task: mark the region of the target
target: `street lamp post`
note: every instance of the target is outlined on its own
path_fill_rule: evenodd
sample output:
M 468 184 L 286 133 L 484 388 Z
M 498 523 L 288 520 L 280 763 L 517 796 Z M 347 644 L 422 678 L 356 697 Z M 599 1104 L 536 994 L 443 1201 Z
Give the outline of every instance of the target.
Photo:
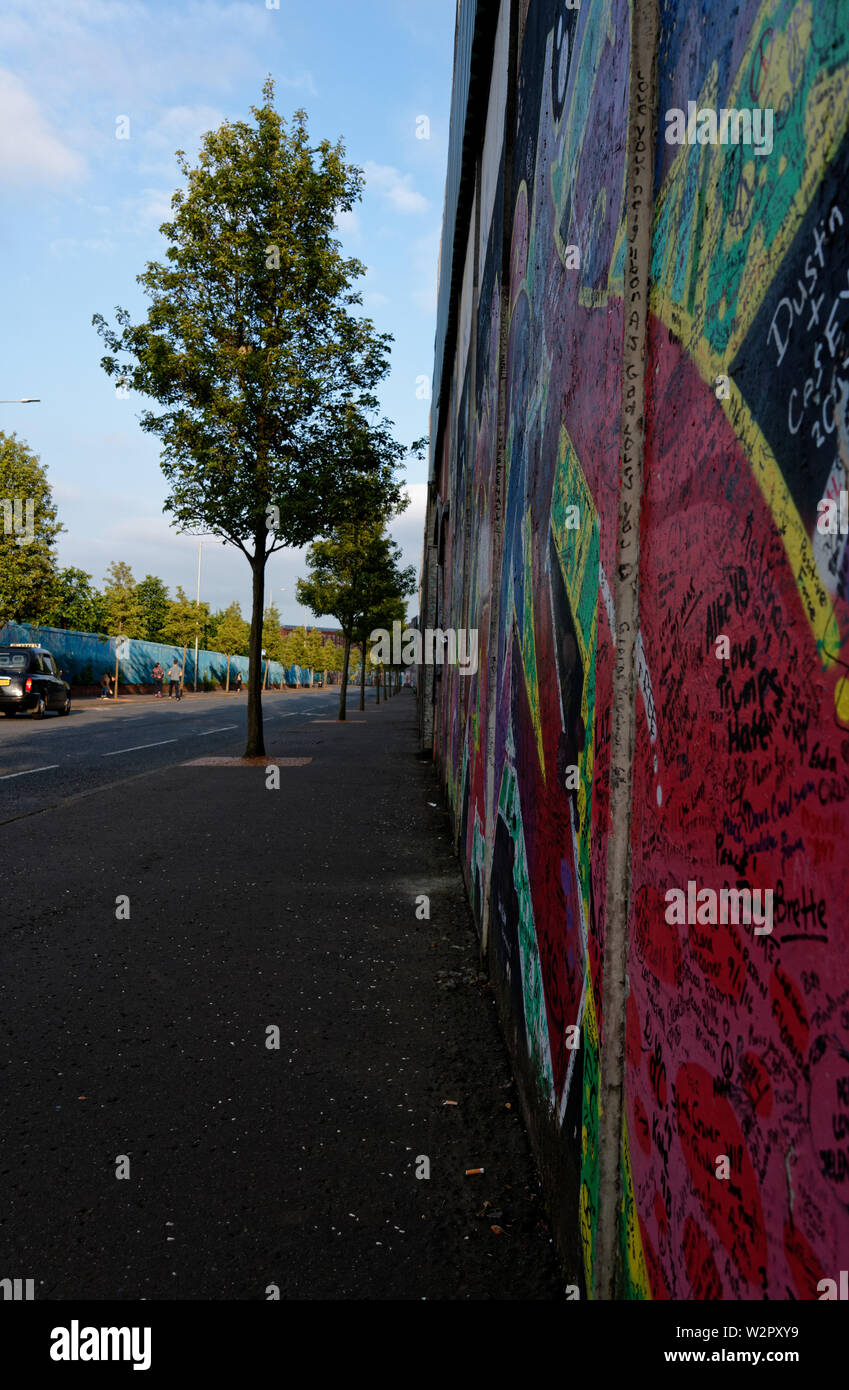
M 199 543 L 198 568 L 197 575 L 196 610 L 196 631 L 194 665 L 194 683 L 193 688 L 196 693 L 197 689 L 198 661 L 199 639 L 199 615 L 200 593 L 201 561 L 203 540 L 201 539 Z
M 273 595 L 275 591 L 282 595 L 286 592 L 285 586 L 276 586 L 278 587 L 269 589 L 269 609 L 273 608 Z M 284 681 L 281 675 L 280 689 L 283 690 Z

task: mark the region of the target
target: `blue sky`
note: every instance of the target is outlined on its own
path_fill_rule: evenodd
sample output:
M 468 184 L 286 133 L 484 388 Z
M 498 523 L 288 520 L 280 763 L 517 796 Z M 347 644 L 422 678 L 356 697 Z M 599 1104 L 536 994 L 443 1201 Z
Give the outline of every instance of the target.
M 60 564 L 81 566 L 100 584 L 110 560 L 126 560 L 138 578 L 149 572 L 195 593 L 198 541 L 178 535 L 161 509 L 165 495 L 156 439 L 143 434 L 137 422 L 141 398 L 120 398 L 98 363 L 104 349 L 90 321 L 95 311 L 111 319 L 118 303 L 140 318 L 145 304 L 134 279 L 149 259 L 161 259 L 165 243 L 158 231 L 180 179 L 173 155 L 181 147 L 193 158 L 201 134 L 226 119 L 247 119 L 268 72 L 275 78 L 277 107 L 284 113 L 305 107 L 314 139 L 343 137 L 349 160 L 366 170 L 365 198 L 339 228 L 344 251 L 365 262 L 364 307 L 379 329 L 395 335 L 392 371 L 382 390 L 382 406 L 405 443 L 428 432 L 429 401 L 417 396 L 417 379 L 432 373 L 438 252 L 443 200 L 456 0 L 324 0 L 278 0 L 220 3 L 216 0 L 67 0 L 47 7 L 29 0 L 4 0 L 0 17 L 0 172 L 4 323 L 0 355 L 0 397 L 39 396 L 39 405 L 1 405 L 0 428 L 24 438 L 45 463 L 66 532 L 59 543 Z M 249 611 L 250 571 L 243 556 L 230 547 L 206 543 L 200 593 L 215 609 L 237 598 Z M 410 459 L 406 470 L 412 506 L 392 527 L 408 562 L 419 568 L 427 464 Z M 286 622 L 313 620 L 294 602 L 295 579 L 306 572 L 301 553 L 282 551 L 268 562 L 267 582 Z M 116 138 L 120 117 L 129 118 L 129 138 Z M 421 116 L 429 120 L 429 139 L 417 137 Z

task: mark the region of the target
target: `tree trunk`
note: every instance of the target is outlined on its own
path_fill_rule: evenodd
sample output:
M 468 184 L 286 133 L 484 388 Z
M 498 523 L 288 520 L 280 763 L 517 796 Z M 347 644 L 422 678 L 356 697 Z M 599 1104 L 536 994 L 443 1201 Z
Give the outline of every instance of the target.
M 345 634 L 345 643 L 342 675 L 340 695 L 339 720 L 346 721 L 346 701 L 349 667 L 351 639 L 350 634 Z
M 231 659 L 229 654 L 227 657 L 226 678 L 225 689 L 225 693 L 229 693 L 229 679 L 230 661 Z
M 365 687 L 366 665 L 366 646 L 365 641 L 361 645 L 362 660 L 361 667 L 360 711 L 365 711 Z
M 262 532 L 256 539 L 255 555 L 252 564 L 253 583 L 252 588 L 252 614 L 249 653 L 248 725 L 245 757 L 265 756 L 262 719 L 262 636 L 264 605 L 265 536 Z
M 379 706 L 380 702 L 380 683 L 382 671 L 382 667 L 378 667 L 375 676 L 376 702 Z

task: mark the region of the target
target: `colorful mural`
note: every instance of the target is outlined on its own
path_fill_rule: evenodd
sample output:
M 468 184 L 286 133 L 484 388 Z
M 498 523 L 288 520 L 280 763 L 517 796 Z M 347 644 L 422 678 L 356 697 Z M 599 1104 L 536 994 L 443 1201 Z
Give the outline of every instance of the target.
M 849 550 L 846 533 L 818 531 L 818 503 L 849 491 L 849 20 L 845 0 L 743 0 L 735 7 L 662 0 L 641 558 L 621 1205 L 619 1293 L 625 1298 L 814 1299 L 819 1279 L 837 1276 L 849 1236 L 849 981 L 839 847 L 849 831 Z M 454 812 L 472 904 L 484 921 L 522 1066 L 534 1079 L 541 1117 L 575 1153 L 586 1294 L 592 1293 L 597 1218 L 601 1018 L 620 416 L 630 17 L 629 0 L 519 0 L 514 122 L 504 131 L 507 4 L 502 4 L 481 162 L 478 248 L 471 226 L 449 405 L 435 460 L 439 515 L 438 626 L 478 627 L 481 659 L 474 678 L 447 667 L 437 682 L 434 750 Z M 664 894 L 695 879 L 701 887 L 773 890 L 773 932 L 757 936 L 750 925 L 670 925 Z M 759 156 L 746 144 L 666 144 L 664 112 L 697 108 L 768 108 L 775 114 L 772 150 Z M 494 521 L 500 400 L 503 408 L 503 537 Z M 488 723 L 494 722 L 494 761 L 487 761 Z

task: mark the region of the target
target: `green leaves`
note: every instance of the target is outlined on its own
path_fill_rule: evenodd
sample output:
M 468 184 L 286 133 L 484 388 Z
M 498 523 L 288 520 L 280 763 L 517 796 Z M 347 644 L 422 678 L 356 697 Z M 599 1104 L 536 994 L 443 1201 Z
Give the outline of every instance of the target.
M 102 608 L 104 623 L 108 635 L 132 638 L 144 638 L 146 634 L 145 618 L 136 591 L 136 586 L 130 566 L 123 562 L 112 562 L 107 572 L 102 598 Z
M 69 567 L 55 572 L 49 590 L 49 601 L 39 620 L 46 626 L 89 633 L 102 632 L 105 624 L 102 597 L 93 586 L 91 574 L 74 567 Z
M 56 559 L 55 552 L 57 537 L 65 529 L 59 522 L 46 473 L 37 456 L 14 434 L 0 433 L 0 577 L 0 624 L 8 620 L 39 622 L 50 607 Z
M 378 520 L 402 505 L 394 473 L 402 454 L 387 420 L 375 423 L 378 385 L 388 371 L 391 339 L 357 311 L 363 301 L 354 283 L 365 271 L 359 261 L 343 258 L 336 234 L 337 218 L 361 197 L 363 172 L 346 162 L 344 144 L 324 140 L 312 148 L 305 111 L 296 111 L 288 124 L 276 110 L 271 78 L 250 121 L 226 122 L 204 137 L 195 167 L 178 157 L 185 184 L 171 199 L 172 216 L 160 229 L 169 243 L 163 261 L 149 263 L 137 278 L 148 299 L 147 317 L 137 324 L 119 307 L 112 325 L 99 314 L 92 320 L 106 347 L 102 369 L 154 402 L 140 416 L 141 427 L 161 439 L 161 467 L 170 487 L 165 504 L 182 530 L 214 533 L 242 550 L 253 568 L 247 752 L 262 753 L 259 665 L 263 619 L 264 568 L 268 555 L 285 546 L 305 546 L 334 526 Z M 265 523 L 269 506 L 277 509 L 272 528 Z
M 221 651 L 226 655 L 248 655 L 250 626 L 242 616 L 240 605 L 234 601 L 219 615 L 217 627 L 217 640 Z
M 103 369 L 166 408 L 142 413 L 141 427 L 161 437 L 163 469 L 172 487 L 166 505 L 183 527 L 216 530 L 253 557 L 260 542 L 258 521 L 271 501 L 280 507 L 280 527 L 267 550 L 308 543 L 342 500 L 341 481 L 357 467 L 345 451 L 339 417 L 359 412 L 362 422 L 375 405 L 375 388 L 388 369 L 389 336 L 377 334 L 370 321 L 349 312 L 361 299 L 352 286 L 364 267 L 342 257 L 335 234 L 336 218 L 361 196 L 362 171 L 345 163 L 344 146 L 324 141 L 311 150 L 305 112 L 296 112 L 289 126 L 274 108 L 266 84 L 264 105 L 251 110 L 256 122 L 227 123 L 205 136 L 196 168 L 180 163 L 187 184 L 172 200 L 173 217 L 162 229 L 170 242 L 164 263 L 150 262 L 138 278 L 150 301 L 146 321 L 134 325 L 125 310 L 117 310 L 115 327 L 96 314 L 93 321 L 110 352 L 102 358 Z
M 209 617 L 209 606 L 205 603 L 199 603 L 189 599 L 182 588 L 178 585 L 175 599 L 170 601 L 167 616 L 162 628 L 160 640 L 178 646 L 193 646 L 197 635 L 199 646 L 203 645 L 202 637 L 205 624 Z
M 384 532 L 381 522 L 377 524 L 352 524 L 340 526 L 327 538 L 311 545 L 307 558 L 311 578 L 298 580 L 296 586 L 296 598 L 317 616 L 329 614 L 335 617 L 346 636 L 359 640 L 365 629 L 375 625 L 374 617 L 390 612 L 395 617 L 403 617 L 403 596 L 415 590 L 415 571 L 411 566 L 403 570 L 399 567 L 400 549 Z

